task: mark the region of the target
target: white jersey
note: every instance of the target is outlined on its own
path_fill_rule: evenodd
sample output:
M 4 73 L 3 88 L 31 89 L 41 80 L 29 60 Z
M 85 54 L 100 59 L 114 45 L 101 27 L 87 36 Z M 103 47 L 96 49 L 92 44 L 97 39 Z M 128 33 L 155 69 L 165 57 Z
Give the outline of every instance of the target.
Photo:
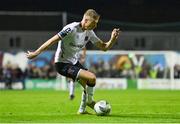
M 80 22 L 73 22 L 73 23 L 66 25 L 58 34 L 62 39 L 62 41 L 59 41 L 57 50 L 55 56 L 55 64 L 56 62 L 60 62 L 76 64 L 79 58 L 79 52 L 84 48 L 88 41 L 91 41 L 93 44 L 101 40 L 95 35 L 95 34 L 93 30 L 87 30 L 83 31 L 80 25 Z

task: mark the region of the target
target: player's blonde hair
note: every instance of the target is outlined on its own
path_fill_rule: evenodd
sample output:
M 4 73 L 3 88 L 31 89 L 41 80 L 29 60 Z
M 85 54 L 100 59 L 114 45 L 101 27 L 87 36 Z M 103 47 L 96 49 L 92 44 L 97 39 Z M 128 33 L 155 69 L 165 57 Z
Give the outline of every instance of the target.
M 94 19 L 94 20 L 98 20 L 100 16 L 94 9 L 88 9 L 84 14 L 84 16 L 88 16 Z

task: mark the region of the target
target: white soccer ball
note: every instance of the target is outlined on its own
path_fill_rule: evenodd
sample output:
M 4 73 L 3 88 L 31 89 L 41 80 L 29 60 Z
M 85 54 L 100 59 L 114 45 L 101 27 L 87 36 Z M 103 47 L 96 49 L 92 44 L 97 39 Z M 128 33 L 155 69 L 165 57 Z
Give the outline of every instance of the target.
M 94 109 L 97 115 L 101 115 L 102 116 L 110 114 L 111 110 L 111 105 L 105 100 L 101 100 L 99 101 L 95 104 Z

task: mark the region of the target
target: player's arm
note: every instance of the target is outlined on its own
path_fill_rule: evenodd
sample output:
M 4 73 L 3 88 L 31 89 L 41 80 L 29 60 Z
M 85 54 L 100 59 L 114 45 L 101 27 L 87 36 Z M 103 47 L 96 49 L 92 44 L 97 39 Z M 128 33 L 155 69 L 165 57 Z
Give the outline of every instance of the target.
M 104 51 L 106 51 L 110 49 L 117 40 L 121 31 L 118 29 L 113 29 L 113 31 L 112 31 L 110 40 L 108 42 L 104 42 L 100 40 L 100 41 L 95 44 L 98 48 Z
M 61 37 L 58 35 L 56 35 L 54 36 L 48 40 L 43 44 L 36 50 L 32 52 L 28 51 L 27 51 L 26 55 L 28 59 L 33 59 L 34 58 L 47 49 L 54 44 L 61 40 Z

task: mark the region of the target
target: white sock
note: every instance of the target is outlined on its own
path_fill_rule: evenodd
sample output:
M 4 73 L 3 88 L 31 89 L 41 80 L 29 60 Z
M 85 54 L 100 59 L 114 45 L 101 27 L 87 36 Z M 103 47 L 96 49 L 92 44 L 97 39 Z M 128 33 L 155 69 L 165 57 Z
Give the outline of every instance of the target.
M 70 95 L 74 95 L 75 84 L 71 79 L 69 82 L 69 93 Z
M 79 112 L 84 112 L 86 107 L 86 100 L 87 96 L 85 92 L 83 90 L 82 94 L 81 101 L 79 109 Z
M 87 102 L 90 103 L 95 100 L 93 99 L 94 91 L 94 87 L 87 86 L 87 97 L 88 95 L 87 99 L 88 98 Z

